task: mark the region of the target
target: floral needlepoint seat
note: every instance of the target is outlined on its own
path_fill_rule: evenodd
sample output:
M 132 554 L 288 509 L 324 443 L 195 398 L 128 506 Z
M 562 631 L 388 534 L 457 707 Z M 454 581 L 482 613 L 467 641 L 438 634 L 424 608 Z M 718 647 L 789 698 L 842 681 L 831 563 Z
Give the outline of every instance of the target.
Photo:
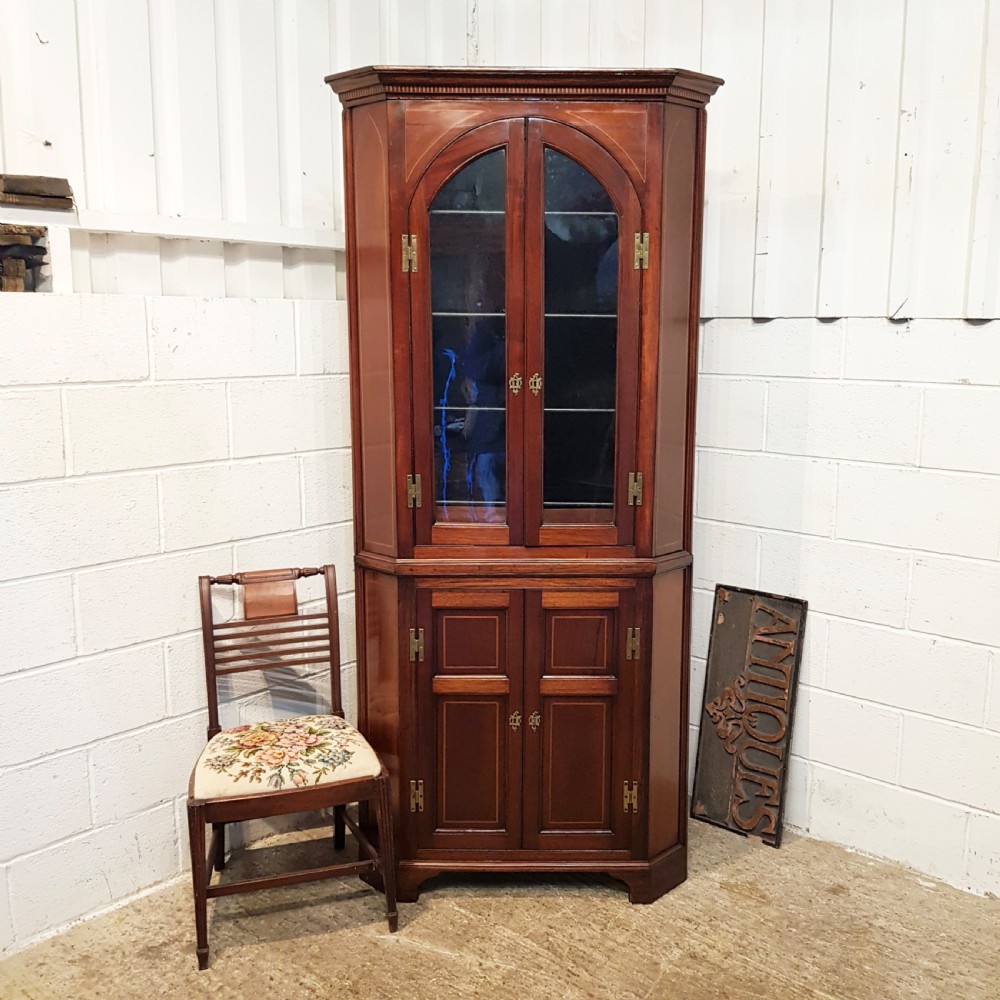
M 293 787 L 306 787 L 353 779 L 378 776 L 382 764 L 365 739 L 352 725 L 337 716 L 321 715 L 244 725 L 218 733 L 207 745 L 196 765 L 194 775 L 194 795 L 199 798 L 218 798 Z

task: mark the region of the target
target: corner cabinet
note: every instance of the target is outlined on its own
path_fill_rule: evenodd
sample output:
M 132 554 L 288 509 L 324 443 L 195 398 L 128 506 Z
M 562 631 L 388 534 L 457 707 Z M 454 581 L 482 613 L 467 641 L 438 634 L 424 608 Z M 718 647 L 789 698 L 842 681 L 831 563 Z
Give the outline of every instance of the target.
M 561 71 L 366 67 L 327 78 L 344 105 L 346 212 L 357 587 L 359 723 L 392 772 L 397 825 L 400 899 L 412 900 L 431 876 L 454 871 L 604 872 L 626 883 L 633 902 L 649 902 L 685 879 L 691 484 L 706 103 L 722 81 L 682 70 Z

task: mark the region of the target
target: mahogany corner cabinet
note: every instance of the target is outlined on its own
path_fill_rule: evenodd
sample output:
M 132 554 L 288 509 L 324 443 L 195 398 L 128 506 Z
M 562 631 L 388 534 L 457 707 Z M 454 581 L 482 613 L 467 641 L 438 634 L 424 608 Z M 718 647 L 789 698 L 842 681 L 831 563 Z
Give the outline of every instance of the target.
M 692 471 L 706 104 L 722 80 L 684 70 L 555 70 L 365 67 L 326 78 L 344 105 L 344 124 L 360 727 L 391 770 L 398 836 L 399 898 L 414 901 L 425 879 L 448 872 L 603 872 L 627 885 L 632 902 L 651 902 L 686 878 L 689 600 Z

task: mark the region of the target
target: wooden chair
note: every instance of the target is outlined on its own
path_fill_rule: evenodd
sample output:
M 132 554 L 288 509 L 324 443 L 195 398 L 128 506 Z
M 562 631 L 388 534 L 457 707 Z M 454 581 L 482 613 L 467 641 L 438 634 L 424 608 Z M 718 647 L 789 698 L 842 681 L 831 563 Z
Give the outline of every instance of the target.
M 190 836 L 199 969 L 208 967 L 207 898 L 347 875 L 381 875 L 390 932 L 397 930 L 396 879 L 388 772 L 362 735 L 343 719 L 340 683 L 339 624 L 335 567 L 331 566 L 241 573 L 230 576 L 200 577 L 200 598 L 209 713 L 208 742 L 191 775 L 187 807 Z M 227 823 L 327 808 L 334 808 L 334 849 L 344 848 L 346 822 L 360 845 L 358 861 L 235 882 L 211 884 L 212 870 L 222 871 L 225 865 L 225 827 Z M 330 662 L 331 713 L 243 725 L 222 732 L 219 722 L 218 677 L 247 671 L 325 663 Z M 245 617 L 237 621 L 213 622 L 212 586 L 242 586 Z M 301 614 L 294 581 L 321 574 L 325 580 L 326 611 Z M 373 801 L 378 830 L 378 849 L 371 843 L 344 806 L 355 801 Z M 206 824 L 212 824 L 213 834 L 206 860 Z

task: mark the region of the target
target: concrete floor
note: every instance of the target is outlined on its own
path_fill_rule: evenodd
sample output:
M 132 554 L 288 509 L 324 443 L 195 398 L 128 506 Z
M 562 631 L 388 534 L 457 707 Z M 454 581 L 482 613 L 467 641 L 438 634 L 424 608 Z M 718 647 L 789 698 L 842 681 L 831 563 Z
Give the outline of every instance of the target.
M 700 823 L 692 823 L 690 880 L 651 906 L 630 906 L 623 889 L 601 878 L 473 877 L 432 882 L 416 904 L 400 904 L 400 932 L 388 934 L 381 897 L 358 881 L 340 880 L 209 901 L 211 966 L 204 974 L 196 971 L 189 885 L 177 884 L 0 962 L 1 1000 L 114 1000 L 134 997 L 295 1000 L 299 998 L 546 998 L 710 1000 L 893 1000 L 897 998 L 1000 999 L 1000 900 L 972 897 L 893 865 L 873 861 L 820 842 L 788 836 L 778 852 Z M 235 860 L 241 872 L 315 853 L 325 844 L 282 842 Z

